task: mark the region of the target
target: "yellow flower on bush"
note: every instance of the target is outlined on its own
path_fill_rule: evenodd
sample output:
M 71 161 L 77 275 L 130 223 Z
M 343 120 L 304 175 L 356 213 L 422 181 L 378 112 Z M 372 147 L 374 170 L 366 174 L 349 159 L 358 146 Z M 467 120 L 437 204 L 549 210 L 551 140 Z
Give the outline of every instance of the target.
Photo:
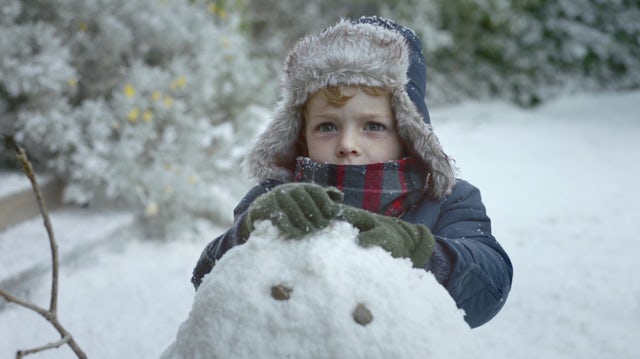
M 147 109 L 143 112 L 142 118 L 146 123 L 150 123 L 153 119 L 153 113 L 151 110 Z
M 208 5 L 208 11 L 212 14 L 216 15 L 223 19 L 227 18 L 227 13 L 225 9 L 219 6 L 214 2 L 213 2 Z
M 139 109 L 137 108 L 132 108 L 127 115 L 127 119 L 132 123 L 135 123 L 137 120 L 139 116 Z
M 170 107 L 173 103 L 173 98 L 169 96 L 165 96 L 163 101 L 166 107 Z
M 131 98 L 135 96 L 136 92 L 136 91 L 133 85 L 129 84 L 126 84 L 124 88 L 124 93 L 126 97 Z
M 159 210 L 158 205 L 154 202 L 152 202 L 148 204 L 145 209 L 145 214 L 147 217 L 151 217 L 156 216 Z
M 155 101 L 159 101 L 162 97 L 162 95 L 160 91 L 153 91 L 151 95 L 152 99 Z
M 182 88 L 186 86 L 186 80 L 185 76 L 179 76 L 171 82 L 170 87 L 171 89 L 175 91 L 176 90 Z

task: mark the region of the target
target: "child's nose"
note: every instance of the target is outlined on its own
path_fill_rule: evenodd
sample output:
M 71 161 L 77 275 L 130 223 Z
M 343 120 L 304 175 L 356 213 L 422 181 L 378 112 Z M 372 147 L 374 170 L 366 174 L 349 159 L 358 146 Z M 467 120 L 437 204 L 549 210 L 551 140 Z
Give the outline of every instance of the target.
M 339 157 L 357 156 L 360 155 L 360 149 L 358 145 L 357 140 L 353 134 L 348 133 L 344 133 L 340 138 L 340 140 L 336 149 L 336 155 Z

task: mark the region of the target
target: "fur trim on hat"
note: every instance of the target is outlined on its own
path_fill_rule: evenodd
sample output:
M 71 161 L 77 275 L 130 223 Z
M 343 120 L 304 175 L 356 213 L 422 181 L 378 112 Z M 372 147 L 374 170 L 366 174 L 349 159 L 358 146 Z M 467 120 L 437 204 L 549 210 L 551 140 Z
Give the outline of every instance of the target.
M 274 179 L 288 181 L 292 180 L 296 157 L 302 154 L 296 152 L 300 132 L 302 128 L 302 106 L 312 94 L 328 86 L 338 86 L 361 85 L 384 88 L 390 91 L 399 135 L 410 150 L 411 154 L 421 160 L 427 168 L 429 180 L 427 194 L 431 198 L 440 198 L 450 191 L 454 183 L 453 167 L 448 157 L 443 151 L 430 125 L 423 122 L 423 118 L 405 90 L 411 50 L 400 32 L 372 24 L 352 22 L 348 20 L 342 20 L 335 25 L 318 34 L 305 37 L 296 44 L 286 59 L 281 83 L 282 95 L 273 112 L 273 118 L 265 131 L 258 137 L 243 164 L 249 175 L 259 181 Z

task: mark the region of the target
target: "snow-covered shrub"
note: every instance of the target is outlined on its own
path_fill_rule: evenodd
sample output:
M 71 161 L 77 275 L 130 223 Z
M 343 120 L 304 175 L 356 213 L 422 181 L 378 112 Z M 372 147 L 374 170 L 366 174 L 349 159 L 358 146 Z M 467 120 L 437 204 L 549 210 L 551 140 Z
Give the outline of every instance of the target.
M 397 18 L 417 30 L 424 38 L 427 63 L 430 67 L 428 92 L 433 100 L 446 101 L 467 97 L 482 98 L 499 96 L 526 106 L 536 105 L 564 90 L 620 90 L 640 87 L 640 21 L 640 5 L 637 1 L 619 0 L 614 1 L 572 0 L 524 0 L 518 1 L 496 0 L 439 0 L 431 2 L 411 0 L 391 2 L 384 14 Z
M 278 70 L 284 56 L 295 40 L 309 32 L 315 32 L 336 22 L 339 17 L 357 17 L 363 15 L 380 15 L 391 18 L 416 30 L 422 36 L 428 70 L 427 96 L 430 104 L 455 101 L 466 98 L 500 97 L 525 106 L 536 105 L 564 90 L 596 90 L 603 89 L 620 90 L 640 87 L 640 21 L 640 5 L 637 1 L 621 0 L 610 1 L 600 0 L 432 0 L 363 0 L 348 2 L 334 0 L 272 1 L 249 0 L 244 20 L 248 23 L 258 51 L 270 57 Z
M 230 218 L 238 193 L 239 165 L 247 140 L 262 123 L 265 111 L 257 105 L 265 103 L 264 66 L 249 55 L 247 40 L 240 28 L 239 14 L 233 7 L 225 8 L 214 2 L 178 0 L 34 0 L 25 2 L 9 1 L 0 3 L 0 109 L 2 130 L 14 133 L 32 154 L 69 180 L 66 198 L 78 202 L 89 202 L 97 196 L 123 200 L 137 208 L 155 223 L 171 226 L 195 215 L 217 220 Z
M 370 8 L 369 1 L 340 1 L 332 0 L 326 1 L 316 0 L 300 1 L 284 0 L 280 1 L 246 0 L 246 5 L 243 9 L 242 14 L 243 23 L 252 37 L 252 47 L 254 52 L 268 61 L 269 65 L 269 70 L 275 78 L 279 78 L 285 56 L 295 43 L 302 37 L 308 34 L 317 32 L 331 25 L 342 17 L 349 17 L 360 16 L 364 10 Z
M 572 0 L 550 1 L 542 1 L 543 5 L 531 14 L 537 22 L 520 30 L 527 35 L 534 31 L 540 39 L 538 46 L 543 48 L 537 50 L 545 55 L 538 57 L 544 62 L 555 65 L 546 74 L 546 80 L 573 81 L 572 85 L 586 90 L 601 89 L 628 89 L 640 87 L 640 5 L 639 1 L 621 0 L 582 0 L 578 1 Z

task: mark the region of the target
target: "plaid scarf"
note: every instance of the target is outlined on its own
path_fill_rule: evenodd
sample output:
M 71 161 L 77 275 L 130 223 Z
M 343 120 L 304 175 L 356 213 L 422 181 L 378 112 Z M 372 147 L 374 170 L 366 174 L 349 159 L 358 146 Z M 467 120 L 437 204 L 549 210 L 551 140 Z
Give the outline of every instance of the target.
M 399 217 L 412 208 L 424 197 L 426 180 L 423 169 L 419 166 L 418 161 L 408 157 L 399 160 L 363 165 L 335 165 L 316 162 L 307 157 L 297 157 L 296 162 L 296 168 L 294 182 L 310 182 L 325 186 L 334 186 L 344 193 L 343 203 L 387 216 Z

